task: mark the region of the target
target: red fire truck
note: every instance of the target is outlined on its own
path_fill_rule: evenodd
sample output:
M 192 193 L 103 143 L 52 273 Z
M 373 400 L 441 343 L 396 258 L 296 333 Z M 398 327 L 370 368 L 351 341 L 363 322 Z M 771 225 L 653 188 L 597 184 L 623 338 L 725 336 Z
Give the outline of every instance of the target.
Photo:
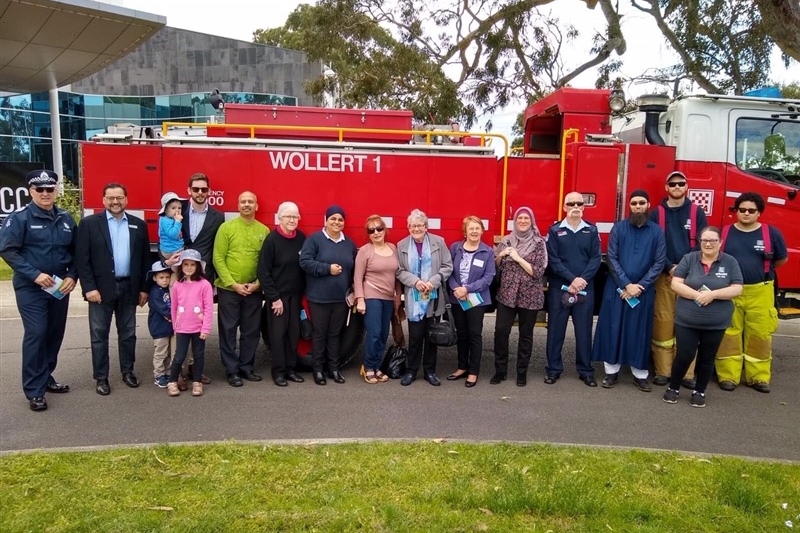
M 149 222 L 151 239 L 156 243 L 159 200 L 165 190 L 184 194 L 189 175 L 201 171 L 210 177 L 212 190 L 209 202 L 230 217 L 236 216 L 238 193 L 249 189 L 258 195 L 258 219 L 272 227 L 278 205 L 287 199 L 297 202 L 303 216 L 301 226 L 307 233 L 321 228 L 326 207 L 335 202 L 347 211 L 346 233 L 360 244 L 366 240 L 361 224 L 370 214 L 379 213 L 390 227 L 389 239 L 395 242 L 405 236 L 406 216 L 416 207 L 428 214 L 430 229 L 450 243 L 461 238 L 462 217 L 473 213 L 485 221 L 487 243 L 508 232 L 513 211 L 521 205 L 533 206 L 541 233 L 562 217 L 561 200 L 566 192 L 580 190 L 587 203 L 585 218 L 597 224 L 605 244 L 612 225 L 626 215 L 627 193 L 639 187 L 649 191 L 654 204 L 664 196 L 663 181 L 670 170 L 680 170 L 690 178 L 690 198 L 704 208 L 712 225 L 733 223 L 732 202 L 743 191 L 758 191 L 768 203 L 761 220 L 781 228 L 789 248 L 789 261 L 778 273 L 782 294 L 800 289 L 800 198 L 800 100 L 712 95 L 682 97 L 671 102 L 663 97 L 640 98 L 640 112 L 612 121 L 611 103 L 620 101 L 618 92 L 564 88 L 531 105 L 524 113 L 524 144 L 521 157 L 496 156 L 497 145 L 507 154 L 507 141 L 500 135 L 460 132 L 456 128 L 412 130 L 411 112 L 290 107 L 228 104 L 222 124 L 164 124 L 162 135 L 143 136 L 116 134 L 101 136 L 80 146 L 80 176 L 86 213 L 102 209 L 102 187 L 109 182 L 121 182 L 129 188 L 129 209 Z

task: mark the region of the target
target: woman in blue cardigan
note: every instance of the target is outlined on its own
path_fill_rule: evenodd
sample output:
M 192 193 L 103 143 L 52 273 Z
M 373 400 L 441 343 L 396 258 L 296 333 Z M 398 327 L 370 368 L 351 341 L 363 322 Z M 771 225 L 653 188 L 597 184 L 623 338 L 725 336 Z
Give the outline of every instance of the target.
M 466 377 L 465 387 L 472 387 L 476 385 L 480 369 L 482 350 L 482 332 L 484 316 L 487 308 L 491 303 L 489 287 L 495 275 L 494 250 L 480 240 L 484 230 L 483 221 L 475 216 L 468 216 L 463 220 L 462 229 L 466 239 L 462 242 L 453 243 L 450 248 L 453 265 L 453 272 L 448 281 L 452 311 L 457 333 L 458 369 L 446 378 L 451 381 Z

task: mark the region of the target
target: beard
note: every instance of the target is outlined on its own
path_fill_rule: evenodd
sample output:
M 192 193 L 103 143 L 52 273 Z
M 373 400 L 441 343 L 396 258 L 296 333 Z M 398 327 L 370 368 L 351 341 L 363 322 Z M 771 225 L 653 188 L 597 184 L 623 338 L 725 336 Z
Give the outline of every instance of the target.
M 637 227 L 641 227 L 645 225 L 648 219 L 649 213 L 646 209 L 644 212 L 636 213 L 631 213 L 629 220 L 633 225 Z

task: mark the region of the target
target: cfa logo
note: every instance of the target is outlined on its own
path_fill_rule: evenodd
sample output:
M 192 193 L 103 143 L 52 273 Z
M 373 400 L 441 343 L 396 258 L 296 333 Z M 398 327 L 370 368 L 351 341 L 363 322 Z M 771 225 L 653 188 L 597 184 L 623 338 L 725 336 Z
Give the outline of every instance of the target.
M 30 202 L 30 195 L 28 189 L 24 187 L 20 187 L 14 188 L 6 186 L 0 188 L 0 213 L 5 214 L 6 215 L 22 209 Z

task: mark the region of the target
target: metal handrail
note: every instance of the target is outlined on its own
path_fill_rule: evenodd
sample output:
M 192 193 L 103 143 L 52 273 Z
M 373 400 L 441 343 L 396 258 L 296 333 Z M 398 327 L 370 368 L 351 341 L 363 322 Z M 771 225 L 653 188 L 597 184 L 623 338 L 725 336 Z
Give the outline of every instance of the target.
M 578 141 L 579 130 L 575 128 L 570 128 L 565 130 L 562 137 L 561 152 L 561 158 L 559 195 L 557 199 L 558 204 L 555 212 L 559 215 L 564 195 L 565 169 L 566 167 L 566 147 L 569 137 L 574 137 L 574 143 Z

